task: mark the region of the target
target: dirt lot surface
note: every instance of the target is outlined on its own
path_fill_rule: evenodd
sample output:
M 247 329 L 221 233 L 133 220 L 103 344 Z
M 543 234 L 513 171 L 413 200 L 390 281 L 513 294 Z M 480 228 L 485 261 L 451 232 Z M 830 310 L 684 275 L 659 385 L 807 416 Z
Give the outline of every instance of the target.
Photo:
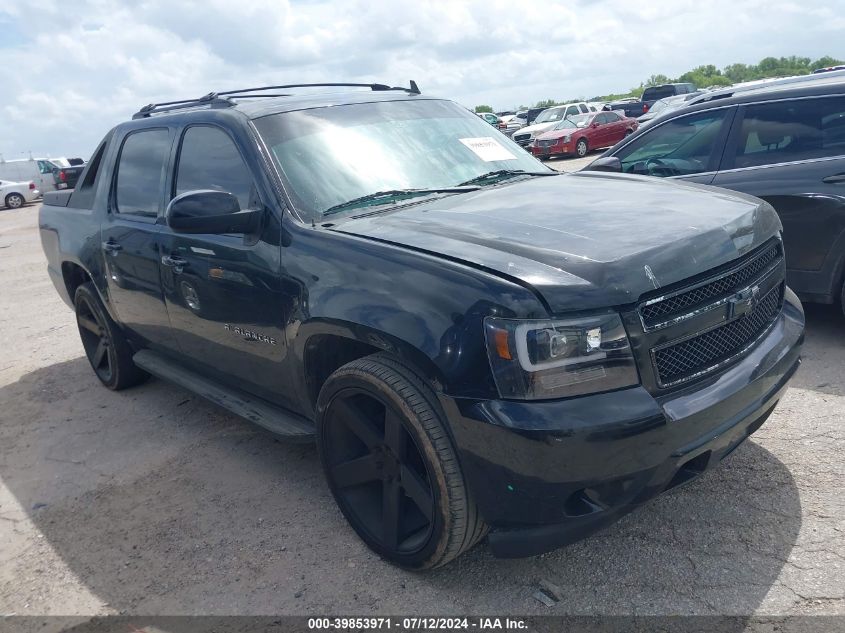
M 71 311 L 60 301 L 47 276 L 37 233 L 37 205 L 14 211 L 0 210 L 0 596 L 0 614 L 397 614 L 401 613 L 600 614 L 845 614 L 845 319 L 831 307 L 809 306 L 805 364 L 770 421 L 716 470 L 637 511 L 609 529 L 575 545 L 529 560 L 496 560 L 482 544 L 450 566 L 424 575 L 404 572 L 382 562 L 358 541 L 331 500 L 312 446 L 289 445 L 174 386 L 155 380 L 137 388 L 113 394 L 100 386 L 84 358 Z M 563 599 L 549 608 L 531 597 L 543 579 L 561 587 Z

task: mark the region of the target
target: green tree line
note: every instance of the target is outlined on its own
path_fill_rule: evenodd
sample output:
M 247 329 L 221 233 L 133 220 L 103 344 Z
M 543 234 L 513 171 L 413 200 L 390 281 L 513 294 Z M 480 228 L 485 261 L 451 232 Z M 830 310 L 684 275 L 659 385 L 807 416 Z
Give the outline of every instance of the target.
M 732 63 L 721 69 L 711 64 L 698 66 L 675 78 L 662 74 L 655 74 L 625 93 L 615 93 L 596 96 L 589 99 L 582 97 L 562 100 L 544 99 L 529 107 L 547 107 L 573 101 L 610 101 L 632 97 L 639 98 L 646 87 L 670 83 L 691 82 L 699 88 L 726 86 L 747 81 L 769 78 L 808 74 L 817 69 L 836 65 L 845 64 L 843 61 L 827 55 L 813 61 L 808 57 L 792 56 L 787 57 L 766 57 L 756 64 Z M 527 108 L 521 104 L 520 109 Z

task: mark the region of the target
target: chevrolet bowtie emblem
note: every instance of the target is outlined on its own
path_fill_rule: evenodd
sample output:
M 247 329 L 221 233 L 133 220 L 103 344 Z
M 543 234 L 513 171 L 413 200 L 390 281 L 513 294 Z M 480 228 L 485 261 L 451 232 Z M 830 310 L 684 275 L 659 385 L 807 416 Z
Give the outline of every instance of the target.
M 757 304 L 760 291 L 760 287 L 755 285 L 736 294 L 727 301 L 728 309 L 727 320 L 742 316 L 752 311 Z

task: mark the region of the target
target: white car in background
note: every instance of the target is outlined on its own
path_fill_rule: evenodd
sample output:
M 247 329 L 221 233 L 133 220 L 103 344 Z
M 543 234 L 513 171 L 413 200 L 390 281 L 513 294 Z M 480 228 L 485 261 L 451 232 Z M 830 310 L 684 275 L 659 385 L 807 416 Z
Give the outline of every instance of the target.
M 13 182 L 0 180 L 0 204 L 9 209 L 16 209 L 22 207 L 25 203 L 33 202 L 42 195 L 33 182 Z
M 540 113 L 531 125 L 519 129 L 512 134 L 512 139 L 526 149 L 536 136 L 552 129 L 561 121 L 566 117 L 598 111 L 595 107 L 583 102 L 576 102 L 550 107 Z

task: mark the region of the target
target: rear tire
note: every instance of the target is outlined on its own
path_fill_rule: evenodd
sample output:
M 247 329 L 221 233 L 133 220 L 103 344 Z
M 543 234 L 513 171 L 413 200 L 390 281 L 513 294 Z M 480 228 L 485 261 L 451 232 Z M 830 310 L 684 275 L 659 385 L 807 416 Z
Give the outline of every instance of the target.
M 577 141 L 576 147 L 576 153 L 577 157 L 582 158 L 586 156 L 589 150 L 588 145 L 586 139 L 582 138 Z
M 25 202 L 24 197 L 16 193 L 12 193 L 7 195 L 5 199 L 5 206 L 10 209 L 15 209 L 19 208 L 23 206 Z
M 332 374 L 320 390 L 317 406 L 317 446 L 323 468 L 331 490 L 342 512 L 358 535 L 372 550 L 390 562 L 407 569 L 427 569 L 444 565 L 475 545 L 486 534 L 487 528 L 469 495 L 457 457 L 446 427 L 446 421 L 434 392 L 414 371 L 387 354 L 376 354 L 347 363 Z
M 74 302 L 79 332 L 86 355 L 96 375 L 107 388 L 117 391 L 133 386 L 145 381 L 150 376 L 135 365 L 132 360 L 133 352 L 122 332 L 106 311 L 92 282 L 85 282 L 78 287 L 75 294 Z

